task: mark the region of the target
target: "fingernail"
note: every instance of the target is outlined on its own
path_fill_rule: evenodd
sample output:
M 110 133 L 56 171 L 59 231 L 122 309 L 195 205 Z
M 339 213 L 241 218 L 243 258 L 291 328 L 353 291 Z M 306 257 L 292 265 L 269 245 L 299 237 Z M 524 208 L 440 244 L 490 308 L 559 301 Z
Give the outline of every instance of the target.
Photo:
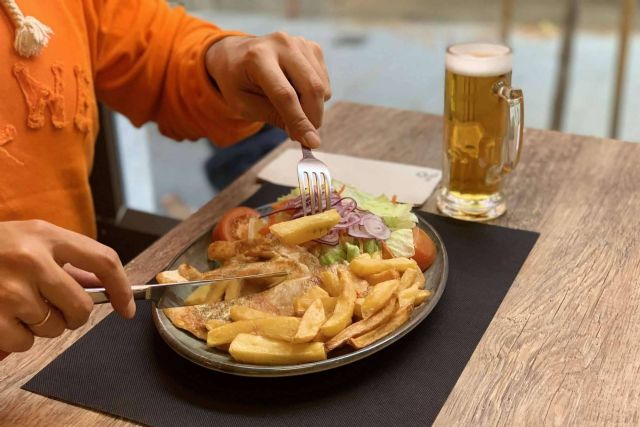
M 125 312 L 125 316 L 129 319 L 131 319 L 135 316 L 136 310 L 136 305 L 134 299 L 130 300 Z
M 303 144 L 310 148 L 317 148 L 320 146 L 321 142 L 318 134 L 317 131 L 309 131 L 303 135 Z

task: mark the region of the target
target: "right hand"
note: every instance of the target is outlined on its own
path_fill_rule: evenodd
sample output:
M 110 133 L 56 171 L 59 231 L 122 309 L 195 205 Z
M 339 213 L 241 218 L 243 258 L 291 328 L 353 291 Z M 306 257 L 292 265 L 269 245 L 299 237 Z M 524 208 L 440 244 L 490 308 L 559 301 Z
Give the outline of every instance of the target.
M 55 337 L 63 333 L 65 329 L 76 329 L 87 321 L 93 308 L 92 300 L 79 283 L 68 271 L 70 264 L 86 272 L 93 273 L 107 290 L 114 309 L 125 318 L 132 318 L 135 313 L 135 304 L 132 298 L 132 291 L 119 258 L 115 251 L 87 237 L 39 220 L 0 222 L 0 353 L 26 351 L 33 345 L 34 336 Z M 51 313 L 45 323 L 34 327 L 45 319 L 50 309 Z

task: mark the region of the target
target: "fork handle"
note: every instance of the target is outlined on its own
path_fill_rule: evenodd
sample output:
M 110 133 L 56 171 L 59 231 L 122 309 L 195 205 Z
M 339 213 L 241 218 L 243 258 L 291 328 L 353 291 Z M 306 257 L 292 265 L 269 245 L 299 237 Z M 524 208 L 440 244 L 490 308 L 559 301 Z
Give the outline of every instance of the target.
M 300 145 L 301 147 L 303 158 L 304 159 L 313 158 L 313 155 L 311 149 L 303 145 Z

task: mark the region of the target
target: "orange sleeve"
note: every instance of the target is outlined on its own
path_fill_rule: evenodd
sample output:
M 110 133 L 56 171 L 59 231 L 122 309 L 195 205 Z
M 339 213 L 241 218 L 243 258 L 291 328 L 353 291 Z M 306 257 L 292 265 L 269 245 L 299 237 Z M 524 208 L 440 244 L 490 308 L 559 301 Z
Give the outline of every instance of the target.
M 164 0 L 94 0 L 86 13 L 96 93 L 99 100 L 127 117 L 138 127 L 148 121 L 156 121 L 162 133 L 177 140 L 206 137 L 221 146 L 229 145 L 258 131 L 262 124 L 244 121 L 225 103 L 222 96 L 212 83 L 206 70 L 204 60 L 207 48 L 225 36 L 243 34 L 236 31 L 225 31 L 213 25 L 188 15 L 182 8 L 170 8 Z

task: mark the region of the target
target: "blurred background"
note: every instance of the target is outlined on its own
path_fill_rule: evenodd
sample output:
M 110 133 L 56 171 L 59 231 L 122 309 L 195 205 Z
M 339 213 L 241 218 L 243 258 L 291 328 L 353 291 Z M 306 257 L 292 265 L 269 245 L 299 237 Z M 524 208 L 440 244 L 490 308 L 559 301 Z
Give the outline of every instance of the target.
M 186 7 L 190 12 L 221 27 L 261 35 L 281 30 L 316 41 L 322 45 L 332 81 L 333 97 L 328 106 L 342 100 L 442 114 L 444 79 L 444 51 L 448 44 L 467 41 L 504 41 L 514 48 L 513 82 L 524 90 L 526 103 L 526 126 L 603 137 L 613 137 L 630 141 L 640 141 L 640 121 L 634 119 L 640 111 L 640 79 L 635 78 L 640 70 L 640 47 L 635 29 L 636 0 L 393 0 L 187 0 L 169 3 Z M 216 150 L 209 141 L 176 143 L 161 136 L 153 124 L 136 130 L 126 119 L 116 115 L 113 119 L 113 136 L 116 141 L 122 203 L 131 209 L 181 219 L 209 200 L 240 172 L 286 136 L 277 130 L 268 130 L 263 136 L 268 142 L 260 153 L 241 147 L 235 151 Z M 206 163 L 218 173 L 207 178 Z

